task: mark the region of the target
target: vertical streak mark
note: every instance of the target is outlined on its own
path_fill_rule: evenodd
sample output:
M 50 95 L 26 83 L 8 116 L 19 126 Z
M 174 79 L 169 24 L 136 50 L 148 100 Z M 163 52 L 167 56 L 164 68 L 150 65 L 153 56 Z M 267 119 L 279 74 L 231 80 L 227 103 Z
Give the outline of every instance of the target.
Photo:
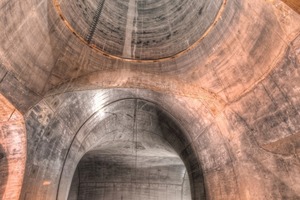
M 135 172 L 134 176 L 135 178 L 135 182 L 137 181 L 136 176 L 137 178 L 137 162 L 138 152 L 137 154 L 138 149 L 137 146 L 138 148 L 137 139 L 138 141 L 137 136 L 137 111 L 138 101 L 139 100 L 135 99 L 134 117 L 133 132 L 134 137 L 134 141 L 135 157 Z
M 138 6 L 136 6 L 135 16 L 134 31 L 135 33 L 137 33 L 137 28 L 138 30 L 137 26 L 138 28 Z M 137 42 L 135 42 L 132 53 L 132 58 L 135 58 L 136 56 L 136 43 Z M 136 35 L 135 37 L 135 41 L 137 41 L 138 37 L 137 34 L 134 35 Z
M 86 37 L 86 42 L 87 40 L 88 44 L 90 44 L 95 32 L 95 30 L 99 21 L 100 16 L 102 11 L 103 6 L 105 2 L 105 0 L 100 0 L 100 1 L 97 8 L 95 16 L 93 17 L 93 21 L 89 29 L 89 32 L 87 36 Z
M 136 12 L 137 3 L 136 0 L 129 0 L 127 15 L 126 27 L 125 32 L 125 40 L 123 50 L 123 57 L 128 58 L 132 58 L 132 47 L 131 49 L 132 38 L 133 32 L 134 32 L 136 28 L 132 27 L 134 26 L 134 21 L 136 14 L 137 10 Z M 136 25 L 137 27 L 137 22 Z

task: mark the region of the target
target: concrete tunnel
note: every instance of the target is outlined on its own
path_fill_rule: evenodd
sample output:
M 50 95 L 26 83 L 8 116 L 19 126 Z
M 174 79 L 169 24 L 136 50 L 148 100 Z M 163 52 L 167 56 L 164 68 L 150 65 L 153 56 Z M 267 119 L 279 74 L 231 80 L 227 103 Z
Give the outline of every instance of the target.
M 300 4 L 296 0 L 104 0 L 0 0 L 0 197 L 5 200 L 201 200 L 247 200 L 300 199 Z

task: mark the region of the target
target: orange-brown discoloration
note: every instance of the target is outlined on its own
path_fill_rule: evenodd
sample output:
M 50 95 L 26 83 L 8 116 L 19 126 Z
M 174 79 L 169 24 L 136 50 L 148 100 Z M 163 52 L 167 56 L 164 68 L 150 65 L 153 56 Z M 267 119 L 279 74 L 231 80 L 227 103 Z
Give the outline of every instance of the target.
M 300 1 L 298 0 L 281 0 L 293 9 L 293 10 L 300 14 Z
M 18 199 L 21 191 L 25 167 L 26 157 L 26 137 L 25 132 L 24 121 L 22 115 L 16 110 L 14 106 L 9 103 L 5 98 L 5 97 L 0 94 L 0 147 L 1 152 L 0 163 L 0 172 L 1 176 L 0 187 L 0 197 L 4 200 L 9 200 Z

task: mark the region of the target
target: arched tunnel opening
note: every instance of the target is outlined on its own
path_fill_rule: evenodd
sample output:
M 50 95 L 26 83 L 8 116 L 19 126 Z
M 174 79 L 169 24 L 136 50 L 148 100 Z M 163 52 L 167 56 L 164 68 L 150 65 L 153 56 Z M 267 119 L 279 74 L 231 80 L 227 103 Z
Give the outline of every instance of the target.
M 66 158 L 60 180 L 58 195 L 58 199 L 65 199 L 67 196 L 69 200 L 82 199 L 108 199 L 121 199 L 125 200 L 138 199 L 170 199 L 178 200 L 205 199 L 203 175 L 200 166 L 192 149 L 187 145 L 188 141 L 181 127 L 176 121 L 157 105 L 148 101 L 140 99 L 123 99 L 112 103 L 107 106 L 98 114 L 93 115 L 82 127 L 75 137 Z
M 143 140 L 135 144 L 131 142 L 114 142 L 107 144 L 109 147 L 98 146 L 86 153 L 80 161 L 74 174 L 68 198 L 70 200 L 83 200 L 87 199 L 91 200 L 104 199 L 102 200 L 117 199 L 129 200 L 138 199 L 154 199 L 191 200 L 190 186 L 187 171 L 182 161 L 176 152 L 172 152 L 172 148 L 167 143 L 160 147 L 153 140 L 149 142 Z M 114 146 L 118 143 L 119 147 Z M 145 135 L 140 136 L 145 138 Z M 151 150 L 151 147 L 156 148 Z

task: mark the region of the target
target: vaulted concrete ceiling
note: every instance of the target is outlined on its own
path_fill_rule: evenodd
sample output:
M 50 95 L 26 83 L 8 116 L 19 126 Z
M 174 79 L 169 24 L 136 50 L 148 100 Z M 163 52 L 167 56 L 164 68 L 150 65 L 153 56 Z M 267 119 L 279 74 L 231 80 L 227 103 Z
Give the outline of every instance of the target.
M 220 0 L 209 1 L 201 0 L 187 0 L 183 1 L 178 0 L 150 1 L 145 0 L 115 1 L 96 0 L 77 1 L 65 0 L 63 1 L 55 1 L 57 11 L 64 20 L 66 25 L 83 41 L 89 45 L 104 53 L 123 58 L 143 60 L 155 60 L 174 56 L 194 46 L 202 40 L 208 33 L 219 18 L 224 8 L 226 1 Z
M 84 155 L 89 155 L 90 145 L 106 137 L 117 135 L 126 136 L 126 130 L 136 122 L 138 127 L 149 124 L 161 128 L 154 131 L 166 136 L 154 143 L 161 144 L 168 138 L 169 145 L 183 161 L 191 182 L 191 194 L 193 199 L 298 199 L 300 189 L 299 178 L 300 108 L 300 18 L 297 1 L 287 0 L 286 4 L 278 0 L 216 0 L 212 1 L 196 0 L 183 1 L 131 0 L 126 1 L 90 0 L 1 0 L 0 8 L 0 91 L 25 117 L 27 136 L 27 160 L 21 199 L 66 199 L 76 167 Z M 109 152 L 108 160 L 123 153 L 121 144 L 114 143 L 110 148 L 99 148 L 99 155 Z M 126 114 L 146 109 L 138 107 L 132 108 L 133 102 L 144 102 L 152 108 L 138 116 L 144 116 L 143 121 L 138 117 L 129 118 Z M 157 152 L 166 153 L 162 145 L 158 145 Z M 130 141 L 134 150 L 139 141 Z M 157 111 L 153 118 L 148 117 L 153 110 Z M 141 130 L 140 135 L 142 139 L 147 139 Z M 129 158 L 127 163 L 123 161 L 121 166 L 131 163 Z M 154 147 L 141 158 L 150 152 L 156 152 Z M 8 145 L 8 137 L 2 137 Z M 119 102 L 125 102 L 118 108 Z M 7 150 L 0 150 L 9 155 Z M 72 170 L 65 170 L 68 165 Z

